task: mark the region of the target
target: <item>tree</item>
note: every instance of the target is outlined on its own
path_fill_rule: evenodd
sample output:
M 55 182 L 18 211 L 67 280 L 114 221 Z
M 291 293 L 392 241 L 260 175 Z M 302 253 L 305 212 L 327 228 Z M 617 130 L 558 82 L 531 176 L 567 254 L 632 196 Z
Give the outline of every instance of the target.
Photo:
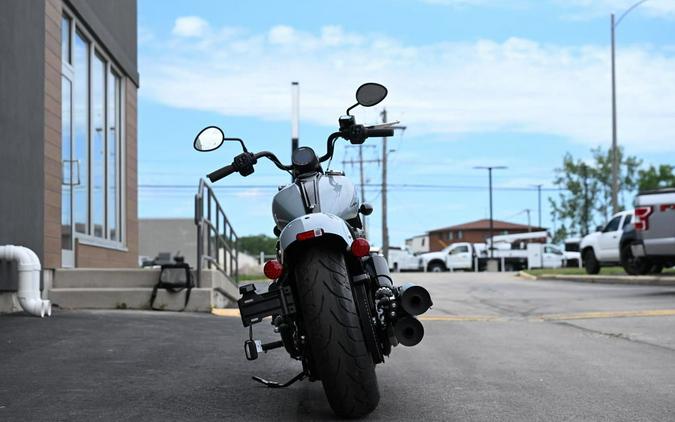
M 244 252 L 257 257 L 262 251 L 267 255 L 272 255 L 276 254 L 276 247 L 277 239 L 261 234 L 260 235 L 244 236 L 239 238 L 239 248 Z
M 554 241 L 560 241 L 570 235 L 586 236 L 597 221 L 604 222 L 609 219 L 611 210 L 611 165 L 612 161 L 611 150 L 605 151 L 601 148 L 591 149 L 593 160 L 589 163 L 573 158 L 569 153 L 564 156 L 562 167 L 555 170 L 556 174 L 554 183 L 560 190 L 557 200 L 549 198 L 552 219 L 561 223 L 559 228 L 554 231 Z M 633 156 L 625 157 L 621 148 L 617 150 L 619 161 L 619 192 L 620 208 L 623 209 L 625 203 L 622 193 L 631 193 L 637 188 L 638 180 L 636 173 L 642 161 Z
M 639 170 L 638 183 L 638 187 L 640 191 L 650 190 L 667 187 L 675 187 L 675 175 L 673 172 L 673 166 L 669 165 L 661 165 L 657 167 L 651 166 L 644 170 Z
M 601 195 L 596 204 L 596 209 L 603 218 L 603 221 L 608 221 L 611 214 L 625 208 L 625 199 L 622 193 L 633 192 L 637 187 L 637 181 L 636 172 L 642 161 L 633 156 L 624 157 L 624 151 L 622 147 L 618 147 L 617 151 L 619 166 L 619 195 L 618 200 L 620 210 L 611 210 L 611 200 L 612 184 L 611 180 L 612 152 L 611 148 L 605 151 L 600 147 L 591 150 L 595 164 L 594 169 L 594 173 L 599 185 Z
M 568 152 L 563 159 L 563 167 L 555 169 L 556 175 L 554 183 L 560 190 L 557 201 L 549 198 L 553 219 L 563 223 L 553 236 L 557 238 L 573 233 L 588 234 L 593 221 L 593 198 L 596 198 L 600 187 L 593 170 L 588 164 L 580 160 L 575 160 Z M 565 226 L 565 222 L 569 222 L 569 226 Z

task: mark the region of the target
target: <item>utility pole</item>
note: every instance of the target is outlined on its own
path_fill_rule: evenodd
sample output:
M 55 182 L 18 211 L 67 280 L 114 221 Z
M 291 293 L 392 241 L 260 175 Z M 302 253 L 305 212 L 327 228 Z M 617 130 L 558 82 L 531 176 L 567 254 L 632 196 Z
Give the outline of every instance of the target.
M 385 258 L 388 258 L 389 246 L 389 239 L 387 217 L 387 156 L 388 154 L 387 137 L 383 137 L 382 150 L 382 213 L 382 251 Z M 381 113 L 382 123 L 387 123 L 387 112 L 385 107 Z M 390 126 L 391 129 L 405 130 L 407 126 L 394 125 L 396 126 Z
M 507 166 L 475 166 L 474 169 L 487 169 L 489 176 L 489 220 L 490 224 L 489 226 L 490 248 L 490 258 L 493 259 L 493 246 L 492 242 L 494 234 L 493 209 L 492 186 L 492 173 L 493 169 L 507 169 Z
M 365 195 L 365 180 L 364 163 L 380 163 L 380 159 L 371 159 L 363 160 L 363 148 L 375 148 L 375 145 L 363 145 L 361 144 L 357 146 L 348 145 L 346 148 L 358 148 L 358 160 L 343 160 L 342 162 L 343 166 L 348 164 L 353 165 L 358 163 L 360 171 L 360 186 L 361 202 L 366 202 Z M 368 239 L 367 230 L 366 216 L 362 215 L 363 231 Z
M 388 150 L 387 141 L 387 137 L 383 137 L 382 148 L 382 222 L 382 251 L 385 259 L 388 259 L 389 245 L 389 239 L 387 215 L 387 156 Z M 385 107 L 381 113 L 382 123 L 387 123 L 387 112 Z
M 536 185 L 532 185 L 537 188 L 538 196 L 538 227 L 541 228 L 542 226 L 542 211 L 541 200 L 542 184 L 538 184 Z
M 527 218 L 528 232 L 532 232 L 531 219 L 530 217 L 531 209 L 530 210 L 529 208 L 524 210 L 527 214 Z
M 299 82 L 292 82 L 291 91 L 292 89 L 292 148 L 291 152 L 298 148 L 299 144 Z

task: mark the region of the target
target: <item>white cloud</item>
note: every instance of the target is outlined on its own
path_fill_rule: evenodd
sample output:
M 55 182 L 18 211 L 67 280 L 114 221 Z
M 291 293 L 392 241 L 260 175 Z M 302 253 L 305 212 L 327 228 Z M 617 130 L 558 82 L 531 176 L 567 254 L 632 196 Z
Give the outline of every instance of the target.
M 611 13 L 615 13 L 618 17 L 639 1 L 637 0 L 554 0 L 557 4 L 570 9 L 576 9 L 570 14 L 566 16 L 574 19 L 587 19 L 602 16 L 607 16 Z M 644 13 L 652 17 L 675 18 L 675 0 L 648 0 L 638 6 L 633 13 Z
M 174 25 L 172 32 L 174 35 L 182 37 L 200 37 L 205 35 L 209 27 L 208 21 L 196 16 L 184 16 L 176 19 Z
M 290 81 L 300 80 L 302 120 L 335 126 L 337 117 L 352 102 L 354 89 L 363 81 L 381 81 L 390 88 L 390 97 L 385 101 L 394 119 L 398 113 L 405 113 L 405 123 L 412 134 L 446 134 L 504 131 L 555 135 L 581 143 L 608 145 L 610 138 L 610 64 L 607 46 L 568 46 L 541 44 L 528 39 L 511 38 L 503 42 L 485 41 L 409 45 L 383 35 L 350 33 L 338 26 L 325 27 L 317 33 L 304 32 L 289 26 L 277 26 L 260 33 L 223 29 L 211 31 L 197 42 L 176 38 L 159 53 L 141 55 L 143 82 L 141 95 L 172 107 L 213 111 L 226 115 L 251 116 L 285 121 L 289 116 Z M 671 47 L 621 46 L 617 59 L 619 122 L 619 142 L 632 150 L 675 150 L 675 58 Z M 374 111 L 360 109 L 361 117 L 377 118 Z

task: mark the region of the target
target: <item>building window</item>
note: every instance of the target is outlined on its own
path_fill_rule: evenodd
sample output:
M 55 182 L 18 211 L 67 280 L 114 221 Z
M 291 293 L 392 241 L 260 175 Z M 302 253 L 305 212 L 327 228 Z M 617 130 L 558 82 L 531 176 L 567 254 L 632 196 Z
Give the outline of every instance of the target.
M 64 15 L 62 21 L 62 77 L 64 85 L 72 86 L 71 104 L 62 104 L 62 108 L 69 107 L 68 113 L 62 112 L 63 126 L 73 128 L 70 139 L 63 138 L 63 150 L 70 150 L 71 157 L 63 157 L 64 168 L 69 167 L 64 173 L 64 189 L 70 189 L 72 196 L 73 229 L 78 237 L 92 237 L 107 241 L 122 243 L 121 227 L 122 169 L 122 133 L 121 129 L 122 78 L 111 61 L 76 19 L 69 15 Z
M 71 64 L 71 39 L 70 35 L 71 31 L 71 26 L 72 22 L 70 18 L 64 15 L 62 18 L 61 32 L 62 40 L 62 61 L 68 64 Z
M 462 239 L 463 237 L 463 233 L 460 229 L 458 232 L 457 230 L 457 239 Z
M 447 240 L 453 240 L 453 232 L 451 231 L 450 230 L 447 234 Z

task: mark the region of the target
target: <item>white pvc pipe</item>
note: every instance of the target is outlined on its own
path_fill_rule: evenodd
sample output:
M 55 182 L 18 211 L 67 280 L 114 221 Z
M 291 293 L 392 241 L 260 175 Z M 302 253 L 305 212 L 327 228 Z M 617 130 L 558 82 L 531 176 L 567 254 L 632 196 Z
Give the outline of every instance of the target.
M 17 262 L 19 278 L 17 295 L 20 305 L 24 310 L 32 315 L 43 317 L 46 315 L 51 317 L 51 304 L 49 300 L 42 300 L 40 294 L 40 279 L 41 265 L 38 257 L 32 250 L 21 246 L 8 245 L 4 246 L 0 246 L 0 260 L 11 260 Z

